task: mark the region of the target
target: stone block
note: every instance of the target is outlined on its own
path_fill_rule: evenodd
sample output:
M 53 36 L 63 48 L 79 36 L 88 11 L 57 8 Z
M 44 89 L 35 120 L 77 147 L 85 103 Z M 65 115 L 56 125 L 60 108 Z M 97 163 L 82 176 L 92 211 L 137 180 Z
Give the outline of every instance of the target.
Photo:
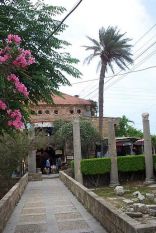
M 40 224 L 29 224 L 21 225 L 17 225 L 14 233 L 43 233 L 47 232 L 47 228 L 46 224 L 42 224 L 44 223 Z
M 75 212 L 71 212 L 67 213 L 59 213 L 55 214 L 56 220 L 59 221 L 66 220 L 79 219 L 83 217 L 79 214 L 81 213 Z
M 151 201 L 155 200 L 154 199 L 154 194 L 150 193 L 146 193 L 146 198 Z
M 23 224 L 38 223 L 46 223 L 46 215 L 44 214 L 38 214 L 36 215 L 21 215 L 20 219 L 19 223 L 20 221 L 20 226 L 22 224 L 23 226 Z
M 143 216 L 144 215 L 140 212 L 125 212 L 127 215 L 133 218 L 139 218 Z
M 134 211 L 137 212 L 139 211 L 140 212 L 144 214 L 145 214 L 149 213 L 149 209 L 147 205 L 140 203 L 137 203 L 133 204 Z
M 150 209 L 150 215 L 156 217 L 156 210 L 152 209 Z
M 42 173 L 40 172 L 38 173 L 29 173 L 28 176 L 29 181 L 41 181 L 42 179 Z
M 83 220 L 78 220 L 76 221 L 72 221 L 58 222 L 58 227 L 60 231 L 65 231 L 80 230 L 89 228 L 88 223 Z
M 122 201 L 126 204 L 128 205 L 133 204 L 133 201 L 129 199 L 123 199 Z

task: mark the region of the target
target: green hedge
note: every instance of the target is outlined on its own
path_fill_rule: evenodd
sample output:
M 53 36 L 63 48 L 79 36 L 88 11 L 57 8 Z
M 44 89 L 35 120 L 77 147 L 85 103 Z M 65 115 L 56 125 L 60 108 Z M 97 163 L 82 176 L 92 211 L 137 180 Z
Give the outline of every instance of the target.
M 108 158 L 101 158 L 87 159 L 81 160 L 81 170 L 84 175 L 89 175 L 102 174 L 109 173 L 111 168 L 111 159 L 107 157 Z M 117 157 L 118 165 L 118 171 L 121 172 L 129 172 L 144 171 L 145 169 L 145 160 L 144 155 L 131 155 L 129 156 L 119 156 Z M 156 171 L 156 156 L 153 156 L 154 168 Z M 71 164 L 73 171 L 74 169 L 74 163 L 72 160 Z
M 96 159 L 89 159 L 81 160 L 81 170 L 83 174 L 88 175 L 102 174 L 110 172 L 111 164 L 110 158 L 100 158 Z
M 118 170 L 121 172 L 129 172 L 133 171 L 131 172 L 138 171 L 144 171 L 145 169 L 145 159 L 143 155 L 137 155 L 139 156 L 133 155 L 135 156 L 119 156 L 117 160 L 118 162 Z

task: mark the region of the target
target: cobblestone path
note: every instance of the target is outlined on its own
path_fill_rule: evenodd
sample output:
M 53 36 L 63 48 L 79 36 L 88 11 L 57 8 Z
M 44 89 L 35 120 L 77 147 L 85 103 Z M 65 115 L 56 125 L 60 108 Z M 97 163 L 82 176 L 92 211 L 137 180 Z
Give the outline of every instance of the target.
M 27 187 L 21 199 L 10 218 L 6 227 L 3 233 L 107 233 L 100 224 L 100 223 L 95 220 L 77 200 L 72 194 L 58 178 L 53 179 L 46 179 L 42 181 L 34 182 L 29 182 Z

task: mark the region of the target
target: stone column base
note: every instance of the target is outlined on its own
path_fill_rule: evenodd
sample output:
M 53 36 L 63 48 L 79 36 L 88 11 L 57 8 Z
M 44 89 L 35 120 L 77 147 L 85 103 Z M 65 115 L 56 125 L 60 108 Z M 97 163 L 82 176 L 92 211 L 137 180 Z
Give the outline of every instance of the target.
M 111 183 L 110 182 L 109 187 L 114 187 L 115 189 L 116 186 L 120 186 L 120 184 L 118 183 Z
M 31 181 L 42 181 L 42 173 L 40 172 L 36 173 L 28 173 L 28 180 Z
M 144 183 L 145 185 L 149 185 L 154 184 L 156 183 L 154 179 L 152 178 L 150 179 L 146 179 Z

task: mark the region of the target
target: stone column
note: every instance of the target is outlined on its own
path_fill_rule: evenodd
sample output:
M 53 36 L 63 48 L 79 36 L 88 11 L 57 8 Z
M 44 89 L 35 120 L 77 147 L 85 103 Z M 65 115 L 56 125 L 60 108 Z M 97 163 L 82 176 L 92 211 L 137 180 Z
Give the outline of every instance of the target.
M 36 172 L 36 150 L 32 149 L 33 150 L 29 152 L 28 157 L 28 171 L 29 175 L 31 178 L 32 181 L 34 179 L 31 177 L 35 176 Z M 33 141 L 35 137 L 35 133 L 33 125 L 32 125 L 29 131 L 29 138 L 32 142 Z
M 149 113 L 143 113 L 142 116 L 143 125 L 144 141 L 144 148 L 145 162 L 146 174 L 146 178 L 145 183 L 153 183 L 154 181 L 153 176 L 154 178 L 153 171 L 153 163 L 152 148 L 150 132 L 149 119 L 148 120 L 149 116 Z
M 109 153 L 111 160 L 111 164 L 110 181 L 110 186 L 113 187 L 119 185 L 118 174 L 117 158 L 116 145 L 115 132 L 114 125 L 114 121 L 110 119 L 108 122 L 108 147 Z
M 33 151 L 29 152 L 28 159 L 28 172 L 31 173 L 36 173 L 36 150 L 31 150 Z
M 80 162 L 82 158 L 81 153 L 81 145 L 80 134 L 80 130 L 79 117 L 76 117 L 73 122 L 73 138 L 74 154 L 74 166 L 75 178 L 79 183 L 83 184 L 83 178 L 80 168 Z

